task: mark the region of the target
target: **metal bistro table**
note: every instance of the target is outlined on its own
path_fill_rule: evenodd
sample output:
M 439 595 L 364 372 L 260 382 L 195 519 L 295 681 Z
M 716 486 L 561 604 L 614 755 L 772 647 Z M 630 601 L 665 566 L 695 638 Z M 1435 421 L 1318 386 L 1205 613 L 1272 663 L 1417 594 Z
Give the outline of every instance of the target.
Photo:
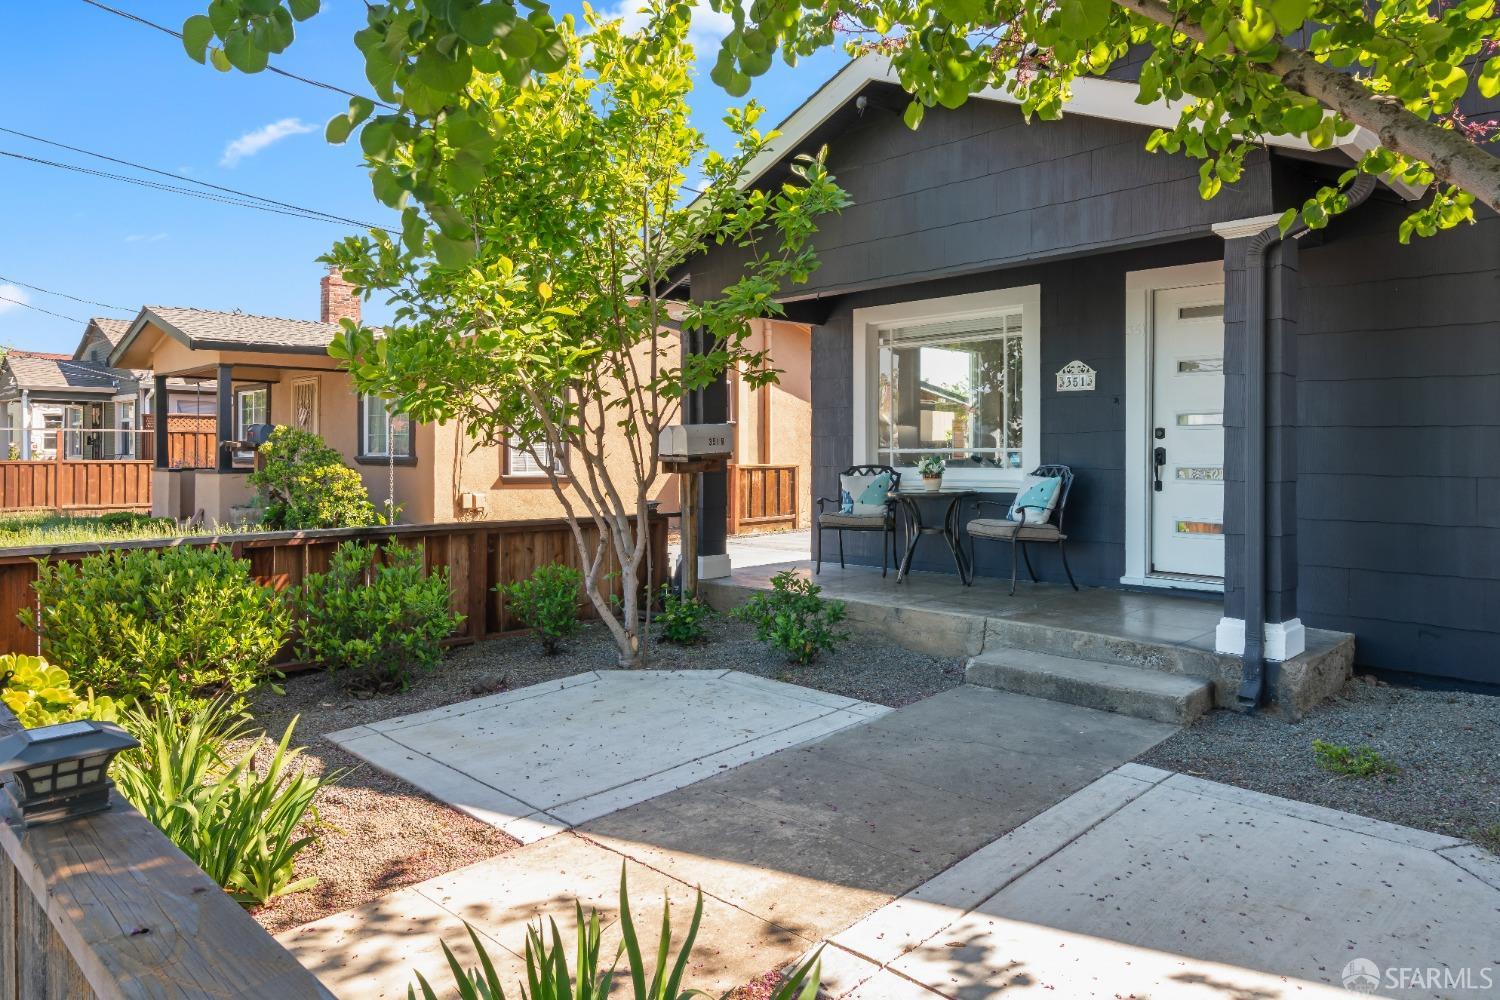
M 909 572 L 912 556 L 919 538 L 925 535 L 941 535 L 948 544 L 962 583 L 966 586 L 972 583 L 971 568 L 964 557 L 959 538 L 961 506 L 962 499 L 977 495 L 979 490 L 963 488 L 944 488 L 936 490 L 920 489 L 902 489 L 891 492 L 890 497 L 901 505 L 907 530 L 908 544 L 898 570 L 897 583 L 901 582 Z M 930 507 L 943 506 L 940 523 L 928 523 L 923 517 L 924 504 Z

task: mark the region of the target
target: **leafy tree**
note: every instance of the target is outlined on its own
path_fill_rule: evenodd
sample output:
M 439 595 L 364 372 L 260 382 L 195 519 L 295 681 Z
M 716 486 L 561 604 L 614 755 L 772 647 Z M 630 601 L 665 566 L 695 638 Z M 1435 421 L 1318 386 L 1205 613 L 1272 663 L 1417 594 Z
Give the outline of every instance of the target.
M 344 527 L 360 527 L 376 524 L 380 519 L 360 475 L 346 465 L 342 455 L 313 433 L 288 426 L 278 426 L 260 450 L 263 466 L 249 475 L 248 483 L 265 491 L 266 501 L 262 522 L 266 527 L 277 530 L 298 530 Z
M 561 49 L 513 43 L 522 22 L 503 19 L 471 32 L 471 18 L 495 18 L 504 4 L 421 3 L 371 8 L 372 26 L 357 37 L 380 98 L 403 103 L 404 112 L 372 118 L 360 135 L 376 195 L 403 213 L 400 236 L 381 231 L 342 242 L 328 257 L 355 286 L 388 294 L 396 315 L 379 336 L 349 321 L 329 352 L 347 363 L 361 390 L 393 398 L 415 421 L 459 421 L 478 442 L 520 448 L 545 469 L 574 531 L 586 595 L 618 644 L 622 666 L 645 661 L 644 584 L 650 577 L 648 537 L 636 513 L 644 511 L 658 470 L 658 431 L 678 418 L 683 394 L 708 386 L 733 366 L 752 387 L 775 381 L 767 356 L 746 346 L 751 319 L 780 313 L 772 295 L 807 278 L 818 264 L 809 243 L 818 215 L 841 207 L 846 199 L 817 156 L 800 158 L 786 182 L 772 191 L 741 192 L 736 181 L 770 138 L 754 128 L 761 109 L 752 104 L 725 117 L 737 145 L 731 156 L 706 151 L 702 135 L 688 124 L 693 53 L 686 41 L 691 7 L 679 0 L 655 7 L 648 29 L 634 34 L 589 13 L 586 45 L 569 20 L 539 29 L 535 13 L 525 21 Z M 675 268 L 718 243 L 737 247 L 746 261 L 742 277 L 714 298 L 685 304 L 669 301 Z M 359 105 L 330 124 L 329 138 L 342 141 L 370 107 Z M 680 353 L 673 323 L 702 337 L 702 351 Z M 246 0 L 235 7 L 256 26 L 280 19 Z M 190 51 L 207 44 L 201 22 L 191 21 Z M 701 196 L 684 189 L 695 164 L 702 172 Z M 430 48 L 424 42 L 439 21 L 450 27 Z
M 842 39 L 852 49 L 889 51 L 902 85 L 914 96 L 905 118 L 915 128 L 929 106 L 955 107 L 986 87 L 999 87 L 1018 98 L 1027 116 L 1058 117 L 1073 79 L 1097 75 L 1140 53 L 1140 101 L 1182 101 L 1178 124 L 1153 134 L 1150 146 L 1199 157 L 1205 198 L 1239 178 L 1246 154 L 1268 135 L 1301 136 L 1320 149 L 1363 125 L 1380 144 L 1360 157 L 1356 170 L 1433 188 L 1402 226 L 1402 240 L 1472 220 L 1474 200 L 1500 211 L 1500 160 L 1480 147 L 1498 133 L 1494 124 L 1470 122 L 1460 111 L 1460 99 L 1474 91 L 1489 99 L 1500 94 L 1500 23 L 1493 0 L 1366 0 L 840 0 L 742 4 L 739 0 L 708 0 L 734 18 L 711 76 L 734 96 L 741 96 L 779 50 L 788 63 Z M 537 0 L 394 0 L 370 8 L 369 24 L 356 35 L 371 83 L 389 113 L 374 116 L 359 135 L 364 151 L 393 167 L 375 172 L 377 194 L 394 206 L 408 189 L 403 174 L 422 175 L 431 159 L 463 161 L 455 170 L 481 184 L 479 161 L 489 150 L 482 125 L 464 124 L 465 142 L 417 144 L 422 124 L 465 112 L 471 74 L 496 74 L 515 85 L 531 71 L 556 72 L 567 61 L 568 36 Z M 196 59 L 255 73 L 293 40 L 293 21 L 316 13 L 319 0 L 217 0 L 184 25 L 184 43 Z M 1286 216 L 1319 227 L 1344 207 L 1353 170 Z M 330 139 L 344 139 L 376 109 L 373 101 L 359 97 L 328 126 Z M 411 163 L 398 162 L 397 147 L 417 153 Z M 443 236 L 458 241 L 458 220 Z

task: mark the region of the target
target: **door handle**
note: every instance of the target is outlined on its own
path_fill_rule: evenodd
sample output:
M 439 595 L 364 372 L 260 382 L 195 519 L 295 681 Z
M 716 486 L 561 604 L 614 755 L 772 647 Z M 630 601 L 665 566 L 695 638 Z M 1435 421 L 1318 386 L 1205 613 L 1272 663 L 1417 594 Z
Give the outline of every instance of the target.
M 1166 462 L 1166 449 L 1162 446 L 1154 447 L 1153 488 L 1155 492 L 1163 492 L 1163 485 L 1161 477 L 1161 471 Z

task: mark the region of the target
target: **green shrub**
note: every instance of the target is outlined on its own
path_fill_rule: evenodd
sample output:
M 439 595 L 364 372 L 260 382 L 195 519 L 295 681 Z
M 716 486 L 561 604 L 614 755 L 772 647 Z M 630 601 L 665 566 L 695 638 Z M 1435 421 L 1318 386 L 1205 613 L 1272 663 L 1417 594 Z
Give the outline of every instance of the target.
M 662 610 L 655 619 L 661 630 L 661 641 L 682 645 L 691 645 L 702 641 L 707 635 L 706 621 L 712 615 L 712 610 L 707 603 L 695 597 L 684 597 L 673 592 L 669 586 L 664 585 L 662 589 Z
M 342 778 L 344 771 L 315 775 L 297 763 L 301 750 L 289 748 L 297 720 L 290 722 L 263 769 L 254 760 L 268 743 L 263 733 L 235 757 L 230 756 L 230 744 L 249 735 L 249 723 L 228 698 L 216 698 L 188 717 L 166 702 L 150 713 L 132 708 L 122 722 L 142 746 L 119 756 L 111 772 L 122 795 L 223 888 L 245 905 L 258 905 L 317 884 L 315 878 L 293 880 L 296 856 L 314 840 L 310 833 L 315 800 L 322 788 Z
M 1312 745 L 1317 762 L 1324 769 L 1340 775 L 1356 777 L 1369 777 L 1398 770 L 1393 763 L 1368 746 L 1350 747 L 1315 738 Z
M 44 656 L 68 671 L 74 683 L 120 699 L 180 700 L 225 691 L 242 695 L 268 674 L 268 665 L 287 639 L 291 616 L 275 592 L 250 578 L 248 563 L 217 546 L 107 551 L 72 563 L 38 563 L 39 628 Z M 19 614 L 23 623 L 33 624 L 29 612 Z
M 347 685 L 354 690 L 389 691 L 408 688 L 415 668 L 435 665 L 441 657 L 441 643 L 463 619 L 450 611 L 450 594 L 446 570 L 424 574 L 422 548 L 406 548 L 392 541 L 383 548 L 359 542 L 344 542 L 333 552 L 327 572 L 309 575 L 291 598 L 299 618 L 299 657 L 348 674 Z
M 538 567 L 528 579 L 497 587 L 505 596 L 507 609 L 537 634 L 547 655 L 555 655 L 559 650 L 561 641 L 577 634 L 581 627 L 578 611 L 582 582 L 582 574 L 572 567 L 556 563 Z
M 568 953 L 555 920 L 549 921 L 550 934 L 540 923 L 528 927 L 525 947 L 526 979 L 517 984 L 517 993 L 531 1000 L 608 1000 L 621 956 L 627 960 L 623 975 L 629 979 L 631 990 L 618 992 L 635 1000 L 678 1000 L 711 994 L 683 987 L 683 979 L 702 918 L 703 900 L 701 890 L 697 893 L 694 913 L 676 960 L 671 957 L 672 933 L 670 903 L 665 900 L 660 941 L 652 952 L 643 951 L 630 906 L 625 865 L 621 868 L 619 921 L 623 943 L 608 969 L 601 963 L 601 929 L 597 910 L 585 918 L 581 905 L 575 901 L 576 939 L 573 950 L 577 967 L 569 971 Z M 502 1000 L 506 995 L 485 943 L 466 921 L 466 927 L 480 966 L 465 970 L 445 941 L 442 946 L 459 1000 Z M 821 978 L 820 949 L 789 973 L 767 1000 L 813 1000 L 818 996 Z M 416 973 L 417 983 L 408 988 L 408 1000 L 438 1000 L 438 994 L 421 973 Z M 647 959 L 653 964 L 647 980 Z
M 379 522 L 378 515 L 359 474 L 345 464 L 343 456 L 315 434 L 292 427 L 277 426 L 259 452 L 263 466 L 248 477 L 250 484 L 264 491 L 266 500 L 263 523 L 268 529 L 285 530 L 370 526 Z
M 96 697 L 91 690 L 81 696 L 74 690 L 65 671 L 40 657 L 13 653 L 0 656 L 0 698 L 26 729 L 82 719 L 113 721 L 117 718 L 117 707 L 110 697 Z
M 757 639 L 785 652 L 791 661 L 804 666 L 811 663 L 823 652 L 832 652 L 848 635 L 835 627 L 845 619 L 845 605 L 838 601 L 830 601 L 820 597 L 821 587 L 787 569 L 772 577 L 772 593 L 754 595 L 743 605 L 732 612 L 734 616 L 755 625 Z

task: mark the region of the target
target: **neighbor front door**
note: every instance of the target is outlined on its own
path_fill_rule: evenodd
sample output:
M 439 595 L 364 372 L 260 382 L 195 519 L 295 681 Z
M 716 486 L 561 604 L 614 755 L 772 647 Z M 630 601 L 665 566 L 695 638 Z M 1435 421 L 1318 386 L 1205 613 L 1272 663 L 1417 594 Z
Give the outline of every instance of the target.
M 1151 450 L 1151 572 L 1161 575 L 1211 579 L 1224 576 L 1224 452 L 1223 285 L 1215 284 L 1157 291 L 1154 295 L 1154 327 Z

